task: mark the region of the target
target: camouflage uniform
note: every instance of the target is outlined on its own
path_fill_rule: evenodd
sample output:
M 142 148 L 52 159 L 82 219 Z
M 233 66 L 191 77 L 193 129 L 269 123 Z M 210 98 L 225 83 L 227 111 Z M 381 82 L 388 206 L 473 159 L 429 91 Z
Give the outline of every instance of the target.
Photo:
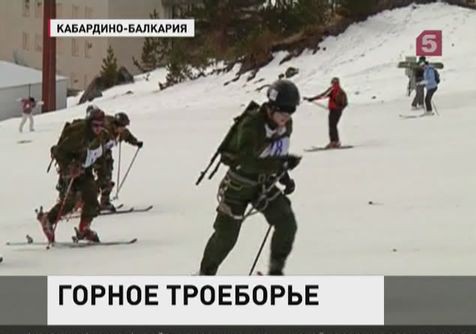
M 113 170 L 114 162 L 111 148 L 117 143 L 123 141 L 135 146 L 139 146 L 139 142 L 135 136 L 125 127 L 123 131 L 119 136 L 117 129 L 118 127 L 115 123 L 113 116 L 106 116 L 105 121 L 105 127 L 111 137 L 109 139 L 111 143 L 108 147 L 110 148 L 106 150 L 101 158 L 97 160 L 94 166 L 94 171 L 97 177 L 96 182 L 101 196 L 101 200 L 100 202 L 101 206 L 106 206 L 110 205 L 110 194 L 115 184 L 113 181 Z
M 275 185 L 277 179 L 289 180 L 287 173 L 283 173 L 283 158 L 288 155 L 289 142 L 292 131 L 292 119 L 288 122 L 284 128 L 273 128 L 267 113 L 268 107 L 264 104 L 251 113 L 239 124 L 235 134 L 230 138 L 231 155 L 222 154 L 222 160 L 229 160 L 227 164 L 231 166 L 221 183 L 219 189 L 219 203 L 214 224 L 214 232 L 207 243 L 201 263 L 200 274 L 205 275 L 215 275 L 219 266 L 233 248 L 237 240 L 247 206 L 250 204 L 265 216 L 268 223 L 274 227 L 274 231 L 271 242 L 270 274 L 281 274 L 287 258 L 291 251 L 297 229 L 297 225 L 290 201 Z M 259 200 L 264 190 L 268 190 L 265 195 L 263 200 Z
M 90 231 L 90 224 L 93 218 L 97 216 L 98 212 L 97 189 L 92 172 L 92 164 L 103 152 L 105 144 L 110 136 L 107 131 L 103 129 L 99 135 L 95 135 L 91 128 L 90 123 L 86 120 L 76 120 L 71 124 L 67 124 L 64 129 L 58 144 L 52 147 L 51 153 L 58 165 L 59 179 L 59 201 L 44 216 L 38 217 L 43 226 L 46 222 L 50 226 L 54 226 L 62 217 L 72 211 L 76 204 L 78 197 L 80 197 L 83 204 L 79 231 L 88 234 Z M 65 199 L 67 188 L 71 180 L 70 172 L 72 168 L 82 168 L 81 174 L 73 180 L 70 191 Z

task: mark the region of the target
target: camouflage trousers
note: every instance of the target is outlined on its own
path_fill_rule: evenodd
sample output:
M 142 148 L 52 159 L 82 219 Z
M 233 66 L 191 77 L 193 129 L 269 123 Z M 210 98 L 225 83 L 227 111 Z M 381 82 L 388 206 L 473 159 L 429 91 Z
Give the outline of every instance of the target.
M 219 190 L 219 204 L 217 210 L 217 215 L 213 226 L 214 231 L 205 248 L 200 268 L 200 275 L 215 275 L 220 265 L 233 248 L 237 241 L 247 207 L 251 205 L 264 215 L 267 222 L 274 227 L 271 243 L 271 250 L 270 267 L 275 271 L 282 271 L 287 258 L 291 252 L 297 229 L 297 225 L 290 201 L 273 183 L 262 183 L 244 178 L 231 171 L 229 171 L 221 183 Z M 266 196 L 261 196 L 264 188 L 268 189 Z
M 86 172 L 75 179 L 72 184 L 69 192 L 67 195 L 67 189 L 71 179 L 67 177 L 61 176 L 60 177 L 57 188 L 59 192 L 59 200 L 48 212 L 48 220 L 52 223 L 56 223 L 63 216 L 71 212 L 75 207 L 79 199 L 83 204 L 81 212 L 81 218 L 92 219 L 98 215 L 99 208 L 99 204 L 97 200 L 97 187 L 91 171 L 84 171 Z
M 112 156 L 112 152 L 110 150 L 106 152 L 104 157 L 102 158 L 103 160 L 94 165 L 94 171 L 96 175 L 96 180 L 97 186 L 101 196 L 101 201 L 109 202 L 110 195 L 115 184 L 112 180 L 113 176 L 113 171 L 114 161 Z

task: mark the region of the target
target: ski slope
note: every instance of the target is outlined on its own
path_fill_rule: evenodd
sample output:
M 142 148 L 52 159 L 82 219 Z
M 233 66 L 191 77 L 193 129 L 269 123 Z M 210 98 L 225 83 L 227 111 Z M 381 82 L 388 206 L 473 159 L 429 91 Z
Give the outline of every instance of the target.
M 339 126 L 342 142 L 357 146 L 349 150 L 305 153 L 303 149 L 327 143 L 327 112 L 312 104 L 303 102 L 294 117 L 295 125 L 291 151 L 304 156 L 301 164 L 292 174 L 298 187 L 291 197 L 298 222 L 297 238 L 286 268 L 286 274 L 475 275 L 476 232 L 474 194 L 476 187 L 475 131 L 476 127 L 476 45 L 469 40 L 476 26 L 476 11 L 438 3 L 387 11 L 352 26 L 341 35 L 323 40 L 321 51 L 313 55 L 309 52 L 280 66 L 281 53 L 249 83 L 244 75 L 239 81 L 223 86 L 234 77 L 234 72 L 183 83 L 159 93 L 157 82 L 166 76 L 163 70 L 153 72 L 149 81 L 139 75 L 135 84 L 112 88 L 94 103 L 109 112 L 127 111 L 132 119 L 131 131 L 145 143 L 116 203 L 141 206 L 153 204 L 155 208 L 148 213 L 98 217 L 92 224 L 103 241 L 136 238 L 140 241 L 134 245 L 72 249 L 45 249 L 41 247 L 13 247 L 4 245 L 8 241 L 22 241 L 27 233 L 38 240 L 44 239 L 33 211 L 42 204 L 48 210 L 56 200 L 56 172 L 46 173 L 50 148 L 56 141 L 65 121 L 84 116 L 86 106 L 73 106 L 63 111 L 36 117 L 36 133 L 18 133 L 19 118 L 0 122 L 0 149 L 2 153 L 0 200 L 0 253 L 4 258 L 0 271 L 2 275 L 103 275 L 115 274 L 188 275 L 197 271 L 215 216 L 217 186 L 226 169 L 222 168 L 212 181 L 205 181 L 197 188 L 194 183 L 230 125 L 232 117 L 238 114 L 250 100 L 265 101 L 265 91 L 257 92 L 256 88 L 273 81 L 289 66 L 300 68 L 300 74 L 293 78 L 304 96 L 314 95 L 326 89 L 332 76 L 339 76 L 351 102 Z M 411 101 L 405 94 L 407 78 L 395 65 L 406 56 L 414 54 L 415 37 L 424 29 L 443 29 L 444 57 L 432 60 L 445 62 L 445 69 L 440 72 L 442 81 L 434 99 L 441 116 L 402 120 L 398 114 L 408 113 Z M 245 222 L 238 243 L 218 272 L 224 275 L 246 275 L 267 228 L 264 218 L 257 214 Z M 57 226 L 57 240 L 69 240 L 78 221 L 73 220 Z M 136 148 L 122 144 L 123 174 Z M 269 253 L 267 246 L 257 267 L 266 271 Z

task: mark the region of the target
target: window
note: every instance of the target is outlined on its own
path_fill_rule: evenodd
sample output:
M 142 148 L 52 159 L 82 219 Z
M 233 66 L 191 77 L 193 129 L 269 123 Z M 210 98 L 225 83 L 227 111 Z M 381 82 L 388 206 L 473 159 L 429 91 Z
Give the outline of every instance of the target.
M 23 16 L 25 17 L 29 17 L 30 15 L 30 0 L 23 0 Z
M 91 58 L 91 50 L 93 45 L 91 41 L 87 40 L 85 40 L 84 47 L 84 56 L 87 58 Z
M 42 51 L 42 35 L 38 34 L 35 34 L 35 50 L 38 51 Z
M 78 39 L 74 38 L 72 38 L 72 56 L 78 57 L 79 55 L 79 46 Z
M 29 44 L 29 34 L 25 32 L 23 32 L 22 37 L 22 46 L 23 50 L 28 50 L 30 49 Z
M 57 3 L 56 6 L 56 17 L 58 18 L 62 18 L 62 11 L 63 7 L 61 3 Z
M 40 0 L 36 0 L 35 3 L 35 17 L 38 18 L 42 17 L 42 8 L 43 10 L 42 2 L 44 1 Z
M 79 7 L 74 5 L 72 7 L 72 18 L 74 19 L 78 19 L 79 17 Z
M 90 7 L 85 7 L 85 18 L 87 19 L 91 19 L 93 16 L 93 9 Z

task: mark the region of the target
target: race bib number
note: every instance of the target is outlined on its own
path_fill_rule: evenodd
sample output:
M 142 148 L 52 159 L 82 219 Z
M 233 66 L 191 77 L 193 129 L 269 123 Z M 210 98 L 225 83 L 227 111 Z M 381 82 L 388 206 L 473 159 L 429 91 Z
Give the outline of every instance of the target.
M 112 149 L 116 144 L 116 141 L 112 140 L 108 141 L 105 145 L 105 149 L 108 150 Z
M 87 156 L 85 162 L 83 163 L 83 167 L 86 168 L 87 168 L 93 165 L 96 161 L 98 159 L 102 156 L 103 152 L 103 150 L 102 146 L 97 147 L 99 148 L 93 149 L 88 149 L 87 152 Z
M 288 154 L 290 143 L 290 139 L 289 137 L 285 137 L 274 141 L 261 153 L 260 158 L 272 157 L 283 156 Z

